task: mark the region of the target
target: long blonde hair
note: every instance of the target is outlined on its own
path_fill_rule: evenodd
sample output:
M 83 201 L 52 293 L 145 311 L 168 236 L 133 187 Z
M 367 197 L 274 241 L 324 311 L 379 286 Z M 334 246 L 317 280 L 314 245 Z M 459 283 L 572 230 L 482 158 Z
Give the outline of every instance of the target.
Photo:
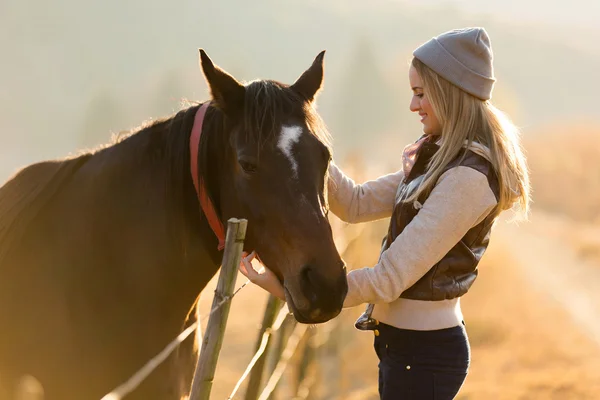
M 440 148 L 430 162 L 428 170 L 420 186 L 406 201 L 414 201 L 423 193 L 428 194 L 433 188 L 445 167 L 458 156 L 467 142 L 469 147 L 473 141 L 487 147 L 490 151 L 490 161 L 497 175 L 500 191 L 496 214 L 511 208 L 518 208 L 522 217 L 526 218 L 529 210 L 530 188 L 528 169 L 521 145 L 519 130 L 504 113 L 492 105 L 490 101 L 483 101 L 467 93 L 443 78 L 417 59 L 413 58 L 412 63 L 423 83 L 423 90 L 431 105 L 442 127 Z

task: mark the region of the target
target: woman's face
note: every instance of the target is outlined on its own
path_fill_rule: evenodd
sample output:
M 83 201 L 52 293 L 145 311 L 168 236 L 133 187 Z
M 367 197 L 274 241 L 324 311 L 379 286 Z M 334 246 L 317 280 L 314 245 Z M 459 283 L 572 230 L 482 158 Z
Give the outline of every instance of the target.
M 421 122 L 423 125 L 423 132 L 432 135 L 441 135 L 442 129 L 440 122 L 434 112 L 432 107 L 423 90 L 423 83 L 414 66 L 411 66 L 409 70 L 409 80 L 413 95 L 410 104 L 410 110 L 418 113 L 421 118 Z

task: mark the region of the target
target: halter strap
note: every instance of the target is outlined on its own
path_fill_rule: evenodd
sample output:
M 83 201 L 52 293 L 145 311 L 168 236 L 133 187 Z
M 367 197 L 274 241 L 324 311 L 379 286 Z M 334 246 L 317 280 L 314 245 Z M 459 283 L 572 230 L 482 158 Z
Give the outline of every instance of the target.
M 210 102 L 205 102 L 197 111 L 195 117 L 194 122 L 190 136 L 190 162 L 192 178 L 201 207 L 202 211 L 206 217 L 211 228 L 219 241 L 218 250 L 222 250 L 225 245 L 225 231 L 222 223 L 216 213 L 214 207 L 207 194 L 204 183 L 199 181 L 198 170 L 198 156 L 200 139 L 202 132 L 203 121 Z

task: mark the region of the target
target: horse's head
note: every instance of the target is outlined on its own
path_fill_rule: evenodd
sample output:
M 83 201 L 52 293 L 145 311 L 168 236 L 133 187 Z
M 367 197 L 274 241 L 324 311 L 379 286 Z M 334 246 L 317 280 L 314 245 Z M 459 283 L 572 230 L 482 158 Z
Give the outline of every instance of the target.
M 327 216 L 327 171 L 331 156 L 325 128 L 313 107 L 314 99 L 322 84 L 324 52 L 318 55 L 310 68 L 305 71 L 292 86 L 272 81 L 257 81 L 244 85 L 237 82 L 233 77 L 214 65 L 205 53 L 201 50 L 201 65 L 212 95 L 214 105 L 225 115 L 223 129 L 228 144 L 229 154 L 221 175 L 229 184 L 221 184 L 219 199 L 221 213 L 224 220 L 233 217 L 247 218 L 248 224 L 245 249 L 256 251 L 262 262 L 277 274 L 284 285 L 287 301 L 297 320 L 306 323 L 326 322 L 340 313 L 347 290 L 345 266 L 334 244 L 331 228 Z

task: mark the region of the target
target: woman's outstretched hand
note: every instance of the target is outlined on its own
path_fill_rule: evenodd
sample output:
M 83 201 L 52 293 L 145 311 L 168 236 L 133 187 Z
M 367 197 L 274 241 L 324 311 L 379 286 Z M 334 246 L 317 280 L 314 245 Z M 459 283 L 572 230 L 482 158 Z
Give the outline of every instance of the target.
M 261 264 L 259 260 L 255 258 L 256 254 L 254 251 L 248 255 L 246 252 L 242 252 L 242 257 L 239 268 L 240 272 L 245 276 L 253 283 L 266 290 L 275 296 L 285 301 L 285 296 L 283 287 L 276 275 L 270 270 Z M 260 267 L 258 272 L 253 266 L 252 262 L 255 261 Z

